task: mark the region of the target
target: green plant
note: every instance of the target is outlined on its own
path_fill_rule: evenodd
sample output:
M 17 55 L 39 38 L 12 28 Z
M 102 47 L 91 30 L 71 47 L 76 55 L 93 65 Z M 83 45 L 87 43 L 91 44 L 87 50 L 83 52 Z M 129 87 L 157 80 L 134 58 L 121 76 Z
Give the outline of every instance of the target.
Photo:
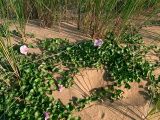
M 160 76 L 156 79 L 154 75 L 151 75 L 150 78 L 148 89 L 149 90 L 149 94 L 153 103 L 157 103 L 155 102 L 159 101 L 160 97 L 159 98 L 160 94 Z
M 38 63 L 34 62 L 32 60 L 36 58 L 33 54 L 27 57 L 21 55 L 17 55 L 17 59 L 20 58 L 20 61 L 18 61 L 19 69 L 21 71 L 20 78 L 19 82 L 13 80 L 16 78 L 12 75 L 10 80 L 8 84 L 5 83 L 5 81 L 1 82 L 0 85 L 0 92 L 1 90 L 0 97 L 0 104 L 1 102 L 0 110 L 0 114 L 1 114 L 0 118 L 2 119 L 5 118 L 13 120 L 11 119 L 43 119 L 44 117 L 44 112 L 48 112 L 51 114 L 50 117 L 51 119 L 55 119 L 55 120 L 63 118 L 67 119 L 71 117 L 70 115 L 72 110 L 74 110 L 72 108 L 68 108 L 69 104 L 68 106 L 64 106 L 59 100 L 57 101 L 53 98 L 51 89 L 50 88 L 51 85 L 54 85 L 53 79 L 51 74 L 44 70 L 44 67 L 42 67 L 42 63 Z M 6 75 L 4 79 L 5 79 L 9 78 Z M 3 57 L 1 59 L 3 62 Z M 26 63 L 29 63 L 29 64 L 26 65 Z M 31 63 L 28 62 L 32 62 L 31 61 L 33 62 Z
M 1 35 L 0 40 L 0 85 L 0 119 L 7 119 L 11 120 L 16 119 L 33 119 L 38 120 L 44 119 L 44 112 L 50 112 L 50 119 L 74 119 L 71 114 L 73 110 L 80 110 L 84 108 L 87 103 L 98 100 L 101 101 L 106 96 L 112 100 L 119 98 L 124 91 L 114 88 L 118 86 L 125 85 L 126 88 L 130 88 L 129 83 L 134 81 L 139 82 L 147 78 L 147 75 L 151 68 L 150 64 L 143 58 L 148 49 L 143 45 L 141 36 L 135 32 L 126 31 L 126 25 L 130 24 L 133 18 L 138 17 L 151 7 L 154 8 L 149 15 L 153 12 L 157 13 L 157 9 L 159 6 L 159 0 L 150 1 L 142 0 L 100 0 L 81 0 L 79 1 L 75 0 L 66 1 L 52 0 L 37 0 L 33 1 L 29 0 L 0 0 L 0 16 L 4 21 L 9 20 L 15 24 L 17 30 L 10 32 L 8 24 L 3 24 L 0 28 Z M 64 20 L 67 21 L 68 11 L 74 15 L 73 19 L 77 22 L 78 29 L 82 29 L 93 37 L 98 38 L 104 37 L 104 42 L 102 46 L 98 47 L 94 46 L 93 40 L 88 40 L 75 43 L 69 43 L 68 41 L 56 38 L 57 39 L 48 39 L 39 43 L 39 46 L 42 50 L 43 54 L 41 55 L 30 54 L 26 56 L 20 55 L 17 50 L 13 50 L 9 45 L 5 45 L 4 39 L 9 40 L 10 33 L 15 34 L 25 40 L 26 35 L 25 28 L 28 20 L 36 19 L 40 20 L 42 26 L 46 26 L 51 27 L 55 21 L 60 23 Z M 67 105 L 63 105 L 60 100 L 55 100 L 51 95 L 53 90 L 60 90 L 58 85 L 62 85 L 65 87 L 70 87 L 74 81 L 74 75 L 79 72 L 80 68 L 89 68 L 98 68 L 103 67 L 110 76 L 113 84 L 104 88 L 100 88 L 92 91 L 90 96 L 80 99 L 73 100 Z M 151 89 L 153 97 L 157 102 L 159 94 L 157 88 L 158 83 L 154 80 Z M 58 79 L 53 77 L 54 72 L 62 76 Z M 59 68 L 58 65 L 62 65 L 68 69 L 66 70 Z M 114 31 L 104 36 L 109 31 Z
M 140 39 L 135 35 L 125 37 L 125 39 L 130 39 L 131 43 L 127 43 L 123 45 L 120 45 L 117 43 L 115 35 L 112 33 L 108 33 L 105 40 L 103 42 L 102 46 L 95 46 L 92 40 L 83 41 L 76 43 L 70 43 L 67 41 L 59 38 L 53 39 L 48 39 L 41 41 L 38 45 L 42 51 L 42 55 L 30 54 L 26 56 L 19 53 L 19 47 L 9 48 L 14 53 L 17 63 L 19 70 L 20 76 L 18 81 L 15 81 L 16 77 L 12 74 L 4 75 L 10 70 L 5 69 L 4 63 L 7 64 L 7 60 L 3 58 L 3 56 L 0 57 L 1 61 L 2 70 L 1 74 L 4 78 L 4 81 L 0 82 L 0 101 L 1 105 L 0 108 L 1 118 L 16 119 L 44 119 L 44 112 L 49 112 L 52 119 L 72 119 L 71 113 L 75 110 L 80 110 L 84 108 L 86 104 L 95 101 L 102 101 L 106 97 L 112 100 L 118 99 L 122 95 L 123 91 L 119 89 L 115 89 L 115 86 L 125 85 L 126 88 L 130 88 L 129 83 L 134 81 L 138 82 L 145 79 L 147 75 L 151 68 L 149 63 L 143 58 L 147 50 L 142 44 Z M 52 93 L 53 90 L 59 90 L 59 85 L 70 87 L 74 82 L 74 75 L 79 72 L 79 68 L 98 68 L 103 67 L 110 76 L 113 84 L 112 85 L 97 89 L 92 91 L 90 96 L 86 96 L 82 99 L 76 99 L 71 101 L 68 105 L 63 105 L 58 99 L 58 101 L 53 98 Z M 55 73 L 60 74 L 60 78 L 56 79 L 53 75 Z M 58 66 L 60 65 L 65 67 L 68 69 L 63 69 Z M 120 74 L 123 72 L 125 74 Z
M 77 72 L 78 68 L 81 68 L 89 67 L 92 68 L 97 68 L 102 66 L 106 69 L 116 82 L 115 85 L 121 85 L 123 82 L 126 86 L 126 89 L 130 87 L 128 83 L 131 82 L 135 81 L 139 82 L 147 77 L 147 74 L 150 69 L 150 65 L 149 64 L 144 58 L 144 56 L 147 50 L 145 46 L 143 46 L 142 42 L 141 37 L 137 37 L 137 34 L 131 35 L 125 36 L 127 37 L 122 37 L 123 40 L 127 39 L 131 41 L 130 43 L 126 44 L 123 46 L 118 45 L 116 41 L 116 37 L 114 37 L 114 34 L 110 33 L 106 36 L 106 39 L 103 44 L 100 48 L 94 46 L 92 41 L 83 41 L 74 45 L 75 44 L 71 43 L 63 42 L 63 40 L 58 39 L 52 40 L 54 39 L 47 40 L 40 43 L 41 48 L 44 49 L 44 55 L 48 54 L 47 49 L 50 53 L 54 53 L 55 55 L 53 58 L 57 61 L 61 63 L 61 64 L 70 68 L 72 66 Z M 60 46 L 56 49 L 55 44 L 59 44 Z M 125 72 L 126 73 L 122 74 L 121 73 L 125 71 Z M 65 84 L 66 80 L 63 85 L 65 86 Z M 57 41 L 60 40 L 59 42 Z
M 7 36 L 9 33 L 8 27 L 10 27 L 6 24 L 2 24 L 1 26 L 0 24 L 0 33 L 2 37 L 7 37 Z

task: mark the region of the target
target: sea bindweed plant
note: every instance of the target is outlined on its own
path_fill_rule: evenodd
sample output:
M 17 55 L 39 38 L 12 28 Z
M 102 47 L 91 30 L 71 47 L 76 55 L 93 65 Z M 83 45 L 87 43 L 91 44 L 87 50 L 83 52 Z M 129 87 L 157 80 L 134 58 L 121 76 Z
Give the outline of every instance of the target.
M 5 76 L 5 78 L 12 78 L 7 82 L 0 82 L 0 109 L 1 119 L 5 118 L 12 119 L 49 119 L 67 119 L 72 118 L 71 113 L 75 110 L 79 110 L 83 109 L 88 102 L 99 100 L 97 101 L 101 101 L 106 96 L 113 100 L 121 96 L 122 91 L 114 88 L 116 86 L 125 85 L 126 88 L 130 88 L 129 83 L 134 81 L 138 82 L 141 80 L 145 80 L 150 69 L 149 63 L 143 58 L 145 50 L 142 44 L 134 44 L 138 41 L 132 36 L 132 44 L 128 43 L 122 46 L 117 43 L 116 38 L 113 33 L 106 34 L 106 38 L 97 43 L 98 47 L 94 45 L 95 41 L 91 40 L 83 41 L 76 43 L 70 43 L 62 39 L 48 39 L 43 41 L 38 44 L 42 51 L 42 55 L 31 54 L 27 54 L 28 50 L 28 46 L 19 46 L 17 50 L 13 49 L 17 62 L 20 73 L 20 78 L 19 82 L 14 80 L 16 79 L 11 73 L 9 76 Z M 93 91 L 91 95 L 83 99 L 77 99 L 76 101 L 72 102 L 67 105 L 63 105 L 58 99 L 58 101 L 53 98 L 52 93 L 53 90 L 59 90 L 59 92 L 62 92 L 64 87 L 66 88 L 72 86 L 74 81 L 73 77 L 78 72 L 80 68 L 89 68 L 98 68 L 103 67 L 106 71 L 111 76 L 113 84 L 111 88 L 107 86 L 103 88 Z M 54 78 L 53 73 L 57 73 L 62 76 L 58 79 Z M 61 64 L 68 69 L 62 69 L 57 67 L 58 64 Z M 1 64 L 2 66 L 4 62 L 7 63 L 5 59 L 1 56 L 0 58 L 2 62 Z M 24 51 L 19 49 L 24 47 Z M 43 114 L 48 113 L 50 114 Z
M 94 44 L 94 46 L 99 47 L 101 47 L 103 44 L 103 40 L 101 39 L 95 39 Z
M 29 48 L 25 45 L 24 45 L 20 47 L 20 52 L 25 55 L 27 55 Z
M 46 55 L 48 54 L 47 49 L 51 52 L 55 52 L 55 57 L 56 61 L 61 61 L 63 65 L 68 67 L 71 66 L 75 69 L 88 67 L 92 68 L 94 67 L 98 68 L 103 66 L 109 73 L 113 78 L 118 86 L 124 84 L 126 88 L 130 88 L 129 83 L 134 81 L 139 82 L 147 78 L 148 71 L 150 71 L 151 70 L 149 62 L 145 60 L 144 56 L 146 53 L 146 48 L 143 44 L 141 38 L 142 37 L 137 37 L 137 35 L 127 36 L 127 38 L 130 38 L 131 43 L 127 43 L 123 45 L 122 46 L 117 43 L 116 38 L 113 33 L 109 33 L 103 41 L 101 40 L 91 41 L 83 41 L 74 45 L 73 43 L 63 46 L 63 44 L 59 49 L 57 53 L 55 49 L 52 49 L 52 45 L 53 46 L 57 40 L 50 40 L 50 41 L 51 48 L 47 46 L 43 46 L 48 42 L 50 42 L 47 40 L 39 44 L 42 48 L 44 53 L 42 54 Z M 62 84 L 67 87 L 66 85 L 67 80 L 63 80 Z M 122 37 L 122 39 L 126 40 L 126 37 Z M 71 82 L 70 79 L 69 82 Z
M 74 119 L 71 115 L 72 111 L 83 109 L 88 102 L 101 100 L 106 96 L 110 95 L 112 99 L 118 98 L 122 91 L 114 88 L 115 87 L 123 85 L 127 88 L 132 87 L 128 84 L 134 81 L 139 82 L 146 79 L 149 71 L 151 70 L 150 64 L 143 58 L 146 52 L 146 48 L 141 41 L 142 41 L 142 37 L 136 33 L 131 34 L 125 33 L 125 28 L 127 24 L 133 23 L 142 15 L 148 19 L 150 18 L 143 12 L 150 10 L 148 15 L 156 14 L 160 4 L 159 0 L 150 1 L 142 0 L 69 0 L 62 1 L 56 0 L 37 0 L 33 1 L 29 0 L 0 0 L 0 17 L 3 23 L 5 21 L 11 21 L 19 32 L 14 31 L 10 32 L 8 26 L 1 26 L 0 29 L 1 33 L 0 42 L 0 73 L 2 82 L 0 82 L 0 119 L 7 119 L 11 120 L 20 119 L 38 120 L 47 119 Z M 20 47 L 17 51 L 14 51 L 11 46 L 6 46 L 2 37 L 6 37 L 11 34 L 21 37 L 24 43 L 26 35 L 25 31 L 28 21 L 37 19 L 43 27 L 46 26 L 51 27 L 54 22 L 69 21 L 66 17 L 70 18 L 71 14 L 73 14 L 73 18 L 77 24 L 77 28 L 83 30 L 93 38 L 97 36 L 104 39 L 89 40 L 81 41 L 77 43 L 69 43 L 68 41 L 60 39 L 48 39 L 41 42 L 39 44 L 43 54 L 42 55 L 28 54 L 28 47 L 24 45 Z M 72 86 L 74 81 L 73 76 L 78 73 L 80 68 L 89 68 L 98 68 L 103 67 L 110 76 L 113 84 L 110 88 L 106 87 L 99 90 L 94 91 L 91 96 L 71 102 L 67 105 L 63 105 L 60 100 L 55 100 L 52 95 L 52 90 L 58 90 L 62 92 L 64 87 L 65 88 Z M 57 80 L 53 77 L 53 73 L 57 73 L 61 75 L 61 79 Z M 62 70 L 56 66 L 59 64 L 65 66 L 69 70 Z M 109 30 L 114 32 L 110 33 L 103 37 Z M 157 95 L 157 89 L 153 92 Z M 157 83 L 153 84 L 154 88 L 157 84 Z M 17 52 L 19 49 L 21 53 Z M 139 24 L 136 26 L 141 27 Z M 119 37 L 122 33 L 123 35 Z

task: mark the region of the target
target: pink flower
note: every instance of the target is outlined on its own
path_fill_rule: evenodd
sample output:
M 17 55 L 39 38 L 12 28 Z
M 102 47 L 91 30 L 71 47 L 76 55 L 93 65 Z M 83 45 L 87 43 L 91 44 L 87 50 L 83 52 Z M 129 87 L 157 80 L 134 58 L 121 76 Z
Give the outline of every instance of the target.
M 49 112 L 46 112 L 44 113 L 45 119 L 46 120 L 50 119 L 49 118 L 49 114 L 51 114 Z
M 62 92 L 64 88 L 64 86 L 62 85 L 58 85 L 59 89 L 58 87 L 60 93 L 61 92 Z
M 20 52 L 25 55 L 27 55 L 29 48 L 25 45 L 24 45 L 20 47 Z
M 94 44 L 95 47 L 101 47 L 103 43 L 103 40 L 101 39 L 95 39 Z

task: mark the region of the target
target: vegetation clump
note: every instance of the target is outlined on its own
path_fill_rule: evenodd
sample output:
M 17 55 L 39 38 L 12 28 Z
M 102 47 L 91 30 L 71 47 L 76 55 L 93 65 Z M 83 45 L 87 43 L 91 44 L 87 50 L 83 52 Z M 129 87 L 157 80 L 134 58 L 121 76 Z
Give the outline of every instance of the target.
M 129 83 L 134 81 L 139 82 L 142 80 L 145 80 L 150 69 L 150 65 L 144 58 L 144 46 L 138 42 L 138 44 L 126 44 L 123 46 L 118 45 L 113 33 L 109 33 L 103 41 L 100 46 L 96 46 L 92 40 L 83 41 L 76 43 L 71 43 L 65 40 L 57 38 L 55 39 L 50 38 L 42 41 L 37 45 L 42 49 L 42 54 L 39 55 L 35 54 L 26 54 L 26 50 L 22 55 L 17 49 L 9 48 L 14 52 L 18 65 L 20 76 L 18 80 L 13 74 L 9 74 L 5 76 L 6 71 L 2 72 L 4 75 L 5 80 L 0 83 L 0 88 L 1 94 L 0 100 L 1 104 L 0 109 L 0 113 L 2 114 L 1 118 L 16 119 L 16 118 L 23 119 L 44 119 L 44 113 L 46 112 L 50 113 L 50 118 L 55 119 L 69 119 L 71 114 L 73 110 L 79 110 L 84 107 L 86 103 L 93 101 L 100 100 L 107 96 L 111 99 L 115 99 L 121 96 L 122 91 L 114 88 L 116 86 L 120 86 L 124 84 L 126 88 L 130 88 Z M 73 78 L 76 73 L 78 73 L 80 68 L 97 68 L 103 67 L 110 75 L 114 84 L 110 87 L 103 88 L 99 89 L 93 91 L 91 96 L 86 97 L 83 99 L 78 99 L 72 102 L 67 105 L 63 105 L 58 99 L 58 101 L 53 98 L 52 93 L 53 90 L 60 90 L 59 85 L 64 87 L 68 87 L 72 86 L 74 80 Z M 61 80 L 56 80 L 53 75 L 53 73 L 58 73 L 62 75 Z M 66 70 L 62 70 L 55 65 L 61 64 L 69 69 Z M 7 61 L 3 58 L 1 53 L 1 61 L 7 63 Z M 133 35 L 131 39 L 135 40 Z M 24 52 L 21 50 L 20 52 Z M 74 103 L 79 102 L 76 104 Z

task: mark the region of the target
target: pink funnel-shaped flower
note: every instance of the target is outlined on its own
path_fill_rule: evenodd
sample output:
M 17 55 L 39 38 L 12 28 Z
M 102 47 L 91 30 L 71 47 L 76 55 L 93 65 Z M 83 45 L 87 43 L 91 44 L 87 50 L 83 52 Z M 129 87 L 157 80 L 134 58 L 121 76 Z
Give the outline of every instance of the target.
M 50 119 L 49 118 L 49 114 L 51 114 L 49 112 L 46 112 L 44 113 L 45 119 L 46 120 Z
M 62 85 L 58 85 L 59 92 L 62 92 L 64 88 L 64 86 Z
M 20 47 L 20 52 L 25 55 L 27 55 L 27 54 L 29 50 L 29 48 L 25 45 L 24 45 Z
M 95 47 L 101 47 L 103 43 L 103 40 L 101 39 L 95 39 L 94 44 Z

